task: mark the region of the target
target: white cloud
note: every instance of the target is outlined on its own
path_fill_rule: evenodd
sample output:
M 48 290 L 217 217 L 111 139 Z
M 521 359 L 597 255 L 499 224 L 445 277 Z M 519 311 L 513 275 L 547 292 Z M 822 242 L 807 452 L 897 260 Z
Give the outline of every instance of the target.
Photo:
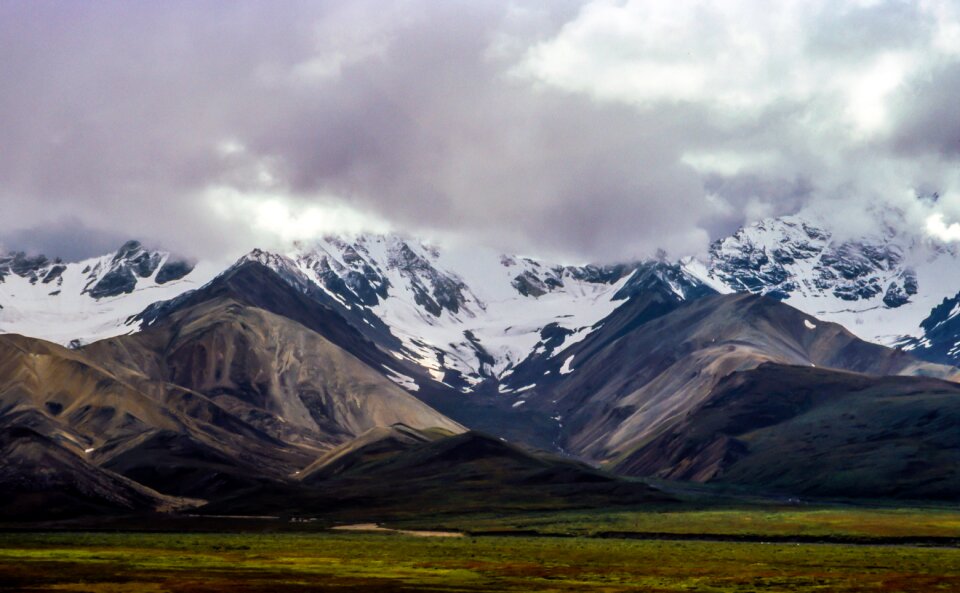
M 556 37 L 531 48 L 517 73 L 535 78 L 547 84 L 592 95 L 596 98 L 644 105 L 659 102 L 709 100 L 722 109 L 732 110 L 767 103 L 779 92 L 769 82 L 769 68 L 796 51 L 798 40 L 790 6 L 774 11 L 759 10 L 755 3 L 736 1 L 712 4 L 683 0 L 672 2 L 636 0 L 620 4 L 603 0 L 589 3 L 576 19 L 566 25 Z M 780 71 L 781 77 L 794 87 L 801 73 Z M 780 11 L 785 17 L 773 21 L 762 15 Z
M 860 73 L 850 73 L 848 80 L 845 84 L 846 106 L 846 117 L 853 121 L 862 136 L 886 130 L 889 124 L 887 102 L 890 95 L 917 67 L 911 54 L 880 54 Z
M 221 228 L 231 228 L 241 234 L 252 234 L 259 239 L 259 246 L 285 247 L 296 241 L 304 241 L 330 234 L 348 235 L 367 232 L 384 233 L 391 230 L 389 225 L 366 212 L 362 212 L 352 208 L 343 201 L 330 196 L 314 196 L 310 203 L 298 202 L 281 193 L 273 193 L 261 191 L 245 192 L 226 186 L 215 186 L 205 191 L 202 198 L 207 207 L 218 219 Z
M 935 187 L 942 195 L 960 189 L 956 163 L 948 158 L 922 157 L 897 149 L 897 135 L 922 104 L 917 98 L 937 87 L 936 76 L 960 60 L 960 7 L 954 1 L 924 0 L 918 2 L 797 0 L 726 0 L 720 3 L 697 0 L 591 0 L 553 36 L 531 46 L 511 73 L 537 86 L 591 98 L 598 105 L 624 105 L 647 117 L 683 109 L 700 119 L 676 138 L 679 160 L 705 178 L 706 220 L 747 219 L 780 214 L 801 208 L 826 214 L 825 218 L 858 233 L 899 218 L 912 230 L 946 238 L 960 229 L 932 215 L 929 205 L 918 205 L 916 187 Z M 948 116 L 934 103 L 932 121 Z
M 771 151 L 758 151 L 752 152 L 747 150 L 733 151 L 693 151 L 685 153 L 681 156 L 681 161 L 704 173 L 717 173 L 725 175 L 735 175 L 745 171 L 769 168 L 777 164 L 779 160 L 778 155 Z
M 930 214 L 926 221 L 926 230 L 928 234 L 942 241 L 949 242 L 960 241 L 960 223 L 954 222 L 947 225 L 944 215 L 940 213 Z
M 917 20 L 936 20 L 935 34 L 917 39 L 908 47 L 889 47 L 884 38 L 870 39 L 872 32 L 868 14 L 832 26 L 841 37 L 846 27 L 859 27 L 873 46 L 857 45 L 844 54 L 837 49 L 819 51 L 816 44 L 839 44 L 822 36 L 830 23 L 879 3 L 790 0 L 774 3 L 758 0 L 726 0 L 717 4 L 695 0 L 630 0 L 626 2 L 595 0 L 588 5 L 553 38 L 532 47 L 514 73 L 553 87 L 590 95 L 600 101 L 624 102 L 646 109 L 663 103 L 688 103 L 703 107 L 716 117 L 741 122 L 758 119 L 765 111 L 782 103 L 801 105 L 812 126 L 820 128 L 848 127 L 853 142 L 887 128 L 887 99 L 898 86 L 953 47 L 957 19 L 940 5 L 921 3 L 915 7 Z

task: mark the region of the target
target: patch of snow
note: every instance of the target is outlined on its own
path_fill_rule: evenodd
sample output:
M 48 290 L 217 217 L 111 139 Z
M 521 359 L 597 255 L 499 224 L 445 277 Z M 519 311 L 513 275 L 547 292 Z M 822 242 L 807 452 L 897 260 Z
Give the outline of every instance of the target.
M 722 294 L 728 294 L 734 292 L 731 287 L 712 276 L 706 265 L 701 261 L 693 257 L 685 257 L 680 260 L 681 268 L 688 274 L 714 290 Z
M 570 366 L 575 355 L 569 355 L 564 362 L 559 372 L 561 375 L 565 375 L 570 374 L 573 370 Z
M 525 400 L 520 400 L 511 405 L 514 408 L 516 408 L 524 404 L 525 402 Z
M 392 381 L 405 389 L 409 391 L 419 391 L 419 386 L 413 378 L 398 372 L 383 365 L 386 372 L 386 376 Z
M 816 329 L 817 326 L 809 320 L 808 319 L 804 319 L 804 324 L 807 329 L 811 330 Z

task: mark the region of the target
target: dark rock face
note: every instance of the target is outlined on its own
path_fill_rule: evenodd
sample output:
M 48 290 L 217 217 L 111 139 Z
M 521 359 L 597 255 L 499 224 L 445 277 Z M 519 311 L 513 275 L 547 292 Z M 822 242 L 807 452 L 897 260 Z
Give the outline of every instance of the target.
M 556 323 L 550 323 L 542 328 L 540 334 L 543 347 L 552 352 L 555 348 L 560 346 L 564 342 L 566 337 L 574 333 L 572 330 L 563 327 Z
M 315 274 L 317 283 L 347 306 L 374 307 L 388 298 L 392 285 L 387 272 L 394 269 L 407 280 L 415 302 L 432 316 L 439 317 L 445 310 L 457 315 L 468 300 L 465 285 L 459 278 L 439 271 L 427 258 L 420 255 L 404 241 L 388 239 L 388 254 L 384 261 L 376 261 L 370 254 L 363 240 L 354 244 L 331 238 L 329 240 L 341 254 L 343 262 L 324 254 L 309 254 L 294 261 L 263 263 L 280 269 L 294 267 L 306 268 Z
M 0 255 L 0 283 L 8 275 L 12 273 L 18 276 L 29 279 L 31 283 L 36 283 L 44 268 L 50 264 L 49 260 L 43 255 L 30 256 L 22 252 L 15 252 L 7 255 Z
M 419 305 L 438 318 L 445 309 L 455 314 L 459 312 L 461 307 L 466 301 L 464 293 L 466 287 L 464 283 L 455 278 L 443 274 L 431 265 L 428 261 L 417 254 L 407 244 L 402 244 L 391 255 L 389 265 L 398 269 L 410 279 L 415 301 Z
M 954 365 L 960 364 L 960 314 L 960 293 L 950 298 L 946 298 L 932 310 L 929 316 L 920 323 L 923 333 L 922 339 L 910 338 L 901 342 L 898 346 L 924 359 Z
M 42 283 L 47 284 L 61 277 L 62 273 L 66 270 L 66 265 L 58 264 L 51 267 L 46 273 L 43 278 Z
M 903 305 L 909 302 L 911 296 L 916 295 L 918 288 L 916 274 L 911 270 L 906 270 L 898 280 L 890 283 L 884 295 L 883 301 L 886 306 L 890 308 L 895 308 Z
M 596 284 L 612 284 L 620 280 L 634 270 L 639 264 L 620 264 L 599 266 L 593 264 L 582 266 L 544 266 L 538 262 L 528 259 L 521 260 L 530 267 L 519 274 L 513 280 L 511 284 L 522 296 L 538 297 L 565 286 L 564 279 L 570 279 L 582 282 Z M 514 258 L 505 257 L 500 261 L 506 266 L 514 266 L 518 263 Z
M 566 270 L 572 278 L 586 282 L 596 283 L 613 284 L 632 272 L 637 266 L 637 264 L 617 264 L 600 266 L 592 264 L 580 267 L 567 267 Z
M 833 242 L 827 232 L 800 221 L 788 218 L 761 221 L 711 245 L 712 273 L 736 290 L 745 290 L 785 301 L 799 291 L 829 294 L 845 301 L 869 300 L 883 294 L 883 306 L 894 308 L 904 305 L 918 290 L 916 274 L 908 268 L 900 271 L 903 260 L 902 250 L 896 245 L 858 241 Z M 803 262 L 812 267 L 812 274 L 806 271 L 796 273 L 795 265 Z
M 677 301 L 693 300 L 708 294 L 714 294 L 715 291 L 684 272 L 680 265 L 660 261 L 656 262 L 647 262 L 636 266 L 631 277 L 614 296 L 614 300 L 624 300 L 644 294 L 650 293 L 669 295 L 669 299 Z
M 955 383 L 922 377 L 881 377 L 810 367 L 767 364 L 751 370 L 734 372 L 722 379 L 703 403 L 688 412 L 680 423 L 634 450 L 618 462 L 618 470 L 631 475 L 734 484 L 798 495 L 954 499 L 960 491 L 960 481 L 956 472 L 956 451 L 960 441 L 955 426 L 960 414 L 960 390 Z
M 144 249 L 138 241 L 128 241 L 117 251 L 109 265 L 109 269 L 98 279 L 97 274 L 103 271 L 100 264 L 91 271 L 91 281 L 85 289 L 86 293 L 96 299 L 116 296 L 133 291 L 137 283 L 137 278 L 148 278 L 156 271 L 162 260 L 162 254 L 155 252 L 150 252 Z
M 157 284 L 163 284 L 172 281 L 178 280 L 189 274 L 193 269 L 193 265 L 183 260 L 173 261 L 168 260 L 160 269 L 157 274 L 156 279 Z
M 47 265 L 48 261 L 46 257 L 42 255 L 32 256 L 27 256 L 22 253 L 17 253 L 13 259 L 10 266 L 10 270 L 21 277 L 32 276 L 41 268 Z
M 781 255 L 781 261 L 772 261 L 765 250 L 749 245 L 745 246 L 739 253 L 727 255 L 721 258 L 719 254 L 720 242 L 714 244 L 712 248 L 714 257 L 718 262 L 715 267 L 727 277 L 736 280 L 738 284 L 747 290 L 754 292 L 760 291 L 767 287 L 778 285 L 786 280 L 789 275 L 783 267 L 784 259 Z
M 354 249 L 347 247 L 345 253 L 345 258 L 354 269 L 348 269 L 326 256 L 321 257 L 312 266 L 322 285 L 329 291 L 337 295 L 347 303 L 357 299 L 365 306 L 375 306 L 383 299 L 387 299 L 390 282 L 376 270 L 366 263 Z
M 550 289 L 540 278 L 528 270 L 516 276 L 511 283 L 511 284 L 518 292 L 524 296 L 540 297 L 547 293 Z
M 136 285 L 136 277 L 129 267 L 122 265 L 106 273 L 93 287 L 88 290 L 88 294 L 95 299 L 117 296 L 126 293 L 131 293 L 134 289 Z

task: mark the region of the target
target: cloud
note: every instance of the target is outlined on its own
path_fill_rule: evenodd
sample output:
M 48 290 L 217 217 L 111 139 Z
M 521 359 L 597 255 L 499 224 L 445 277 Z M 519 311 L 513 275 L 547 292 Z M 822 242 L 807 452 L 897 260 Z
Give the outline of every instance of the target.
M 676 254 L 703 251 L 708 241 L 756 217 L 810 209 L 840 213 L 899 209 L 920 230 L 931 212 L 913 204 L 916 187 L 958 190 L 953 99 L 960 76 L 960 20 L 951 2 L 809 1 L 757 2 L 562 1 L 532 5 L 503 0 L 463 3 L 417 0 L 273 2 L 3 3 L 0 9 L 0 147 L 0 236 L 8 246 L 28 229 L 75 225 L 90 240 L 52 246 L 85 255 L 109 237 L 132 236 L 188 254 L 216 256 L 335 230 L 385 229 L 483 242 L 505 249 L 570 259 L 612 260 L 651 254 L 660 246 Z
M 948 225 L 945 221 L 943 214 L 937 213 L 929 216 L 926 221 L 926 228 L 929 234 L 943 241 L 949 242 L 960 241 L 960 223 L 953 222 Z
M 351 235 L 366 232 L 387 233 L 393 230 L 387 222 L 375 220 L 334 199 L 325 203 L 304 205 L 298 208 L 292 206 L 284 196 L 242 192 L 228 186 L 211 188 L 205 195 L 206 205 L 217 219 L 232 227 L 248 226 L 261 233 L 266 240 L 274 239 L 271 243 L 260 247 L 281 249 L 293 242 L 306 241 L 330 234 Z
M 960 15 L 952 2 L 778 2 L 775 6 L 750 0 L 712 3 L 684 0 L 668 3 L 643 0 L 590 2 L 554 36 L 531 47 L 514 73 L 542 85 L 592 97 L 595 101 L 633 105 L 640 112 L 662 112 L 671 106 L 686 105 L 703 113 L 699 132 L 680 140 L 682 161 L 699 171 L 714 207 L 713 215 L 700 223 L 714 234 L 734 219 L 806 209 L 836 220 L 829 214 L 873 212 L 876 216 L 855 216 L 854 224 L 843 224 L 843 232 L 865 232 L 884 221 L 883 211 L 895 211 L 916 230 L 924 228 L 915 189 L 932 185 L 944 192 L 956 187 L 955 164 L 958 142 L 950 106 L 956 94 L 955 72 L 960 71 Z
M 80 259 L 102 255 L 113 251 L 129 238 L 125 235 L 112 233 L 104 230 L 95 230 L 88 227 L 80 220 L 76 218 L 54 219 L 43 225 L 18 229 L 8 232 L 0 240 L 0 251 L 22 251 L 29 255 L 48 254 L 69 254 L 71 258 Z

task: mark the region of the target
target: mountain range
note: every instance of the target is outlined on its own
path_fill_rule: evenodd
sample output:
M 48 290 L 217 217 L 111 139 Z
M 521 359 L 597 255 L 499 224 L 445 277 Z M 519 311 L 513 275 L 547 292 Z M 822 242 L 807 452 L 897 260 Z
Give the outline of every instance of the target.
M 396 236 L 327 237 L 283 254 L 254 250 L 223 270 L 129 242 L 112 254 L 75 263 L 15 252 L 0 257 L 0 487 L 13 501 L 2 514 L 17 518 L 195 508 L 197 513 L 318 513 L 407 512 L 432 501 L 444 508 L 668 502 L 672 495 L 637 478 L 717 483 L 788 495 L 948 499 L 960 493 L 957 422 L 960 418 L 960 334 L 957 254 L 947 247 L 883 232 L 874 237 L 836 238 L 816 222 L 796 216 L 761 221 L 713 244 L 707 257 L 671 261 L 665 257 L 612 265 L 562 265 L 470 247 L 443 248 Z

